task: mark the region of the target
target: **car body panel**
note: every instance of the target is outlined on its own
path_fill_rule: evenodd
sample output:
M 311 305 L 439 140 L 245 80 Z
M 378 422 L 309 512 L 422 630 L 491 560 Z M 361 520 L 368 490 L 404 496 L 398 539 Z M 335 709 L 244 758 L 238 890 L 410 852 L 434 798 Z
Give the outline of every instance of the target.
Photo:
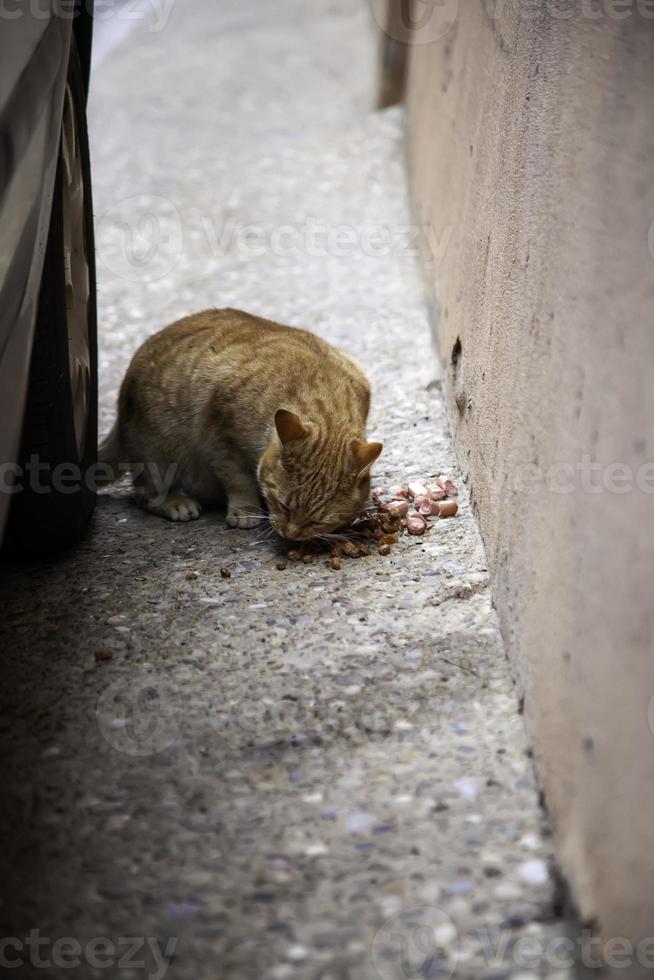
M 18 452 L 27 387 L 31 350 L 58 158 L 62 112 L 71 40 L 74 33 L 81 38 L 80 56 L 87 83 L 90 60 L 91 20 L 90 6 L 85 3 L 74 18 L 56 14 L 52 5 L 41 3 L 37 12 L 20 9 L 21 16 L 4 19 L 0 39 L 0 464 L 13 464 Z M 10 496 L 5 490 L 8 480 L 7 471 L 0 473 L 0 535 L 6 520 Z
M 22 253 L 28 250 L 29 238 L 35 246 L 44 202 L 49 205 L 53 183 L 52 164 L 56 160 L 71 27 L 62 18 L 52 17 L 38 39 L 37 44 L 3 103 L 0 124 L 0 355 L 23 301 L 31 270 Z M 21 50 L 24 44 L 20 36 L 25 24 L 32 26 L 32 17 L 26 17 L 18 21 L 10 21 L 3 33 L 3 44 L 7 44 L 7 36 L 16 31 L 18 36 L 13 50 Z M 18 262 L 24 279 L 21 285 L 15 268 Z M 33 41 L 31 29 L 28 33 L 28 41 Z M 16 285 L 23 286 L 17 293 Z

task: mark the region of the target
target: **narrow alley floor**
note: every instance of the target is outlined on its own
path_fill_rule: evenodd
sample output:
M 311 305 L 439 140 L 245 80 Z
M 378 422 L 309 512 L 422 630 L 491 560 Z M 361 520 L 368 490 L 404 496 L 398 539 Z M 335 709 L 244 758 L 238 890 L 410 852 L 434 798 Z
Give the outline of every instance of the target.
M 566 977 L 546 950 L 565 930 L 555 910 L 550 845 L 515 693 L 491 604 L 484 550 L 464 491 L 460 518 L 439 523 L 424 539 L 403 539 L 390 556 L 346 562 L 339 574 L 323 563 L 277 570 L 278 545 L 251 532 L 229 531 L 218 512 L 184 527 L 141 513 L 123 486 L 102 493 L 91 535 L 73 556 L 61 561 L 2 571 L 2 729 L 3 936 L 21 936 L 36 928 L 50 943 L 72 936 L 84 949 L 79 966 L 52 964 L 51 977 L 143 978 L 167 975 L 172 980 L 399 980 L 406 977 Z M 135 348 L 146 336 L 181 315 L 212 306 L 232 306 L 313 330 L 358 358 L 375 391 L 369 434 L 386 445 L 374 476 L 381 486 L 457 472 L 445 418 L 415 247 L 422 237 L 436 257 L 440 246 L 427 229 L 412 229 L 406 189 L 402 110 L 373 113 L 375 38 L 369 5 L 347 1 L 177 0 L 171 8 L 147 10 L 96 68 L 90 109 L 95 183 L 101 343 L 101 429 L 110 427 L 118 384 Z M 127 937 L 142 937 L 140 949 L 128 960 Z M 105 938 L 104 959 L 86 944 Z

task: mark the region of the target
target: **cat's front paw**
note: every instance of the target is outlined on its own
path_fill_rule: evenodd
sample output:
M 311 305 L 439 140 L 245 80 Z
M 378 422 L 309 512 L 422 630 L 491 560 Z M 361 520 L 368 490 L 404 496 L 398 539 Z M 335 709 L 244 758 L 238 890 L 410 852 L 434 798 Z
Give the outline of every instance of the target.
M 264 519 L 256 509 L 248 507 L 237 507 L 229 509 L 226 520 L 227 526 L 231 528 L 246 529 L 252 529 L 258 527 Z
M 201 508 L 197 502 L 190 498 L 179 496 L 168 496 L 161 506 L 159 512 L 170 521 L 179 522 L 186 522 L 199 519 Z

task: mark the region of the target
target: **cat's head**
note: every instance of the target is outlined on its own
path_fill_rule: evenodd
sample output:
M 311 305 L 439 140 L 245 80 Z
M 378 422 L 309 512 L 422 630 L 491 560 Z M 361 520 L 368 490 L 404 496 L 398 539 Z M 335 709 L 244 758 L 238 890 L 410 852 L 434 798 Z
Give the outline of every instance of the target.
M 281 408 L 275 415 L 275 430 L 271 443 L 261 458 L 258 470 L 259 483 L 268 507 L 271 523 L 278 533 L 291 540 L 302 541 L 335 531 L 348 525 L 365 504 L 370 494 L 370 468 L 383 449 L 381 443 L 370 443 L 348 437 L 327 436 L 311 423 L 306 423 L 295 413 Z

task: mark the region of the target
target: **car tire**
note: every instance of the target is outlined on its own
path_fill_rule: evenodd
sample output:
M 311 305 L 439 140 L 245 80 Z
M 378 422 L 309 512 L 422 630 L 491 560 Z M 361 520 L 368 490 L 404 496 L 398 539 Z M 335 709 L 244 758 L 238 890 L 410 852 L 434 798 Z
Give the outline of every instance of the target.
M 97 459 L 97 323 L 94 236 L 85 94 L 78 54 L 73 40 L 63 110 L 61 138 L 49 232 L 40 291 L 19 460 L 23 476 L 12 500 L 6 537 L 7 548 L 15 557 L 47 554 L 75 545 L 83 535 L 94 509 L 96 496 L 92 469 Z

